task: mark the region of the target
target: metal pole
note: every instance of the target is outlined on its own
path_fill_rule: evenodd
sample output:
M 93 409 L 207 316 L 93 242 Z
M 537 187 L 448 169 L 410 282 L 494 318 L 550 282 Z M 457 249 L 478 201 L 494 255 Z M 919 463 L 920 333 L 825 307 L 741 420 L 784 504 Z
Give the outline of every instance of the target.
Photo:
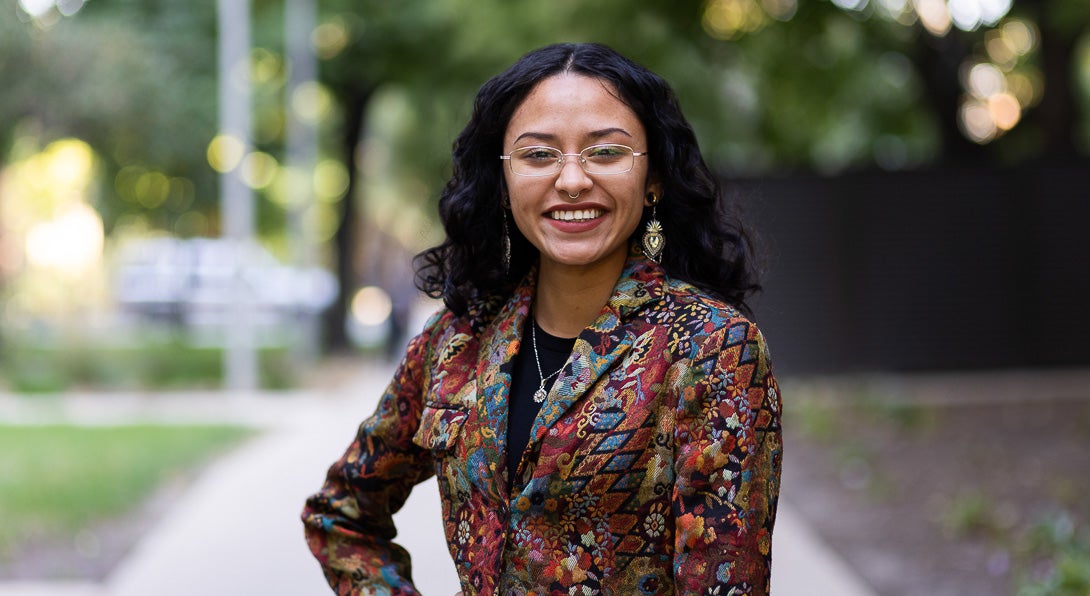
M 242 269 L 253 242 L 254 226 L 254 200 L 252 191 L 242 180 L 240 166 L 221 175 L 220 182 L 221 215 L 223 223 L 223 235 L 234 247 L 233 277 L 235 290 L 230 310 L 231 316 L 225 326 L 224 379 L 226 388 L 236 390 L 252 390 L 258 386 L 257 362 L 252 315 L 253 297 L 242 276 Z M 220 134 L 229 135 L 241 141 L 247 154 L 252 150 L 250 82 L 250 0 L 217 0 L 218 22 L 219 114 Z
M 306 269 L 317 266 L 314 244 L 303 224 L 306 212 L 314 203 L 313 178 L 318 150 L 317 124 L 302 117 L 295 105 L 298 92 L 317 80 L 317 59 L 310 39 L 316 23 L 316 0 L 286 0 L 284 22 L 285 47 L 290 66 L 290 73 L 285 100 L 285 113 L 287 117 L 286 138 L 286 160 L 291 176 L 288 228 L 294 266 Z M 311 364 L 317 355 L 319 348 L 319 328 L 316 314 L 305 310 L 300 315 L 298 322 L 298 340 L 292 343 L 293 361 L 304 366 Z

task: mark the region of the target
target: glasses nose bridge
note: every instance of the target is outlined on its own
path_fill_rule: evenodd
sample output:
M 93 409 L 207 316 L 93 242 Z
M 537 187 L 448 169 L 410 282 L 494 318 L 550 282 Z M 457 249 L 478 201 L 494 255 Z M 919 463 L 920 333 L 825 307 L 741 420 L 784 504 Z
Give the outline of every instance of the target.
M 587 161 L 582 152 L 578 153 L 567 153 L 559 152 L 559 156 L 557 162 L 557 172 L 562 171 L 564 167 L 568 162 L 568 158 L 571 157 L 577 158 L 576 163 L 586 172 Z

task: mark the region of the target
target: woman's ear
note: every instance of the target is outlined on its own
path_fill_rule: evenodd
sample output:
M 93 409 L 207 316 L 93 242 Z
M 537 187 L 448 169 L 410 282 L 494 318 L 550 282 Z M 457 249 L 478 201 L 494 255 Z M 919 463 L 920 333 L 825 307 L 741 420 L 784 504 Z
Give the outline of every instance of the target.
M 661 184 L 654 180 L 653 180 L 648 183 L 645 193 L 644 202 L 645 206 L 649 207 L 653 205 L 653 200 L 657 202 L 662 196 Z M 650 199 L 653 195 L 656 199 Z

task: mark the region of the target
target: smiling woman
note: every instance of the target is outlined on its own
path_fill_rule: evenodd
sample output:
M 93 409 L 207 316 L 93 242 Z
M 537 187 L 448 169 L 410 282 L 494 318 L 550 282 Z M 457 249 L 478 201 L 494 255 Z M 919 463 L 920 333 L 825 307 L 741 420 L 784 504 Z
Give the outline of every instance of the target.
M 663 79 L 602 45 L 562 43 L 532 52 L 480 88 L 471 119 L 454 144 L 453 172 L 438 205 L 448 239 L 418 257 L 420 287 L 446 303 L 412 342 L 393 382 L 340 461 L 330 468 L 324 488 L 308 500 L 303 515 L 309 545 L 336 594 L 415 594 L 408 554 L 394 542 L 392 518 L 414 485 L 435 474 L 439 483 L 447 542 L 465 594 L 767 594 L 781 458 L 780 398 L 764 337 L 746 315 L 745 298 L 758 287 L 747 232 L 721 205 L 719 188 L 673 95 Z
M 541 81 L 516 110 L 508 125 L 503 146 L 511 158 L 504 178 L 513 219 L 519 231 L 539 251 L 539 287 L 572 288 L 565 277 L 598 281 L 595 299 L 588 303 L 585 317 L 594 316 L 611 291 L 628 254 L 628 239 L 632 236 L 642 216 L 646 196 L 661 193 L 660 185 L 651 179 L 647 159 L 635 160 L 635 152 L 621 141 L 644 147 L 647 142 L 644 128 L 636 114 L 617 97 L 615 91 L 597 78 L 573 74 L 560 74 Z M 554 334 L 574 336 L 591 321 L 571 319 L 563 330 L 555 321 L 547 327 L 543 320 L 550 319 L 546 304 L 538 304 L 538 323 Z M 560 148 L 535 146 L 540 142 L 556 143 Z

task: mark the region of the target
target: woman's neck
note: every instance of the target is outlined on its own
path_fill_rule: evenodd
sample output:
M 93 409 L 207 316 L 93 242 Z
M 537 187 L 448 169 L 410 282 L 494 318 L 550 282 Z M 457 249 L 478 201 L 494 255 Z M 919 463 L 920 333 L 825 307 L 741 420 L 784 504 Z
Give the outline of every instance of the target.
M 576 337 L 591 323 L 595 320 L 608 301 L 623 269 L 623 261 L 616 266 L 602 267 L 591 270 L 544 263 L 539 268 L 534 307 L 534 317 L 542 329 L 554 336 L 567 338 Z

